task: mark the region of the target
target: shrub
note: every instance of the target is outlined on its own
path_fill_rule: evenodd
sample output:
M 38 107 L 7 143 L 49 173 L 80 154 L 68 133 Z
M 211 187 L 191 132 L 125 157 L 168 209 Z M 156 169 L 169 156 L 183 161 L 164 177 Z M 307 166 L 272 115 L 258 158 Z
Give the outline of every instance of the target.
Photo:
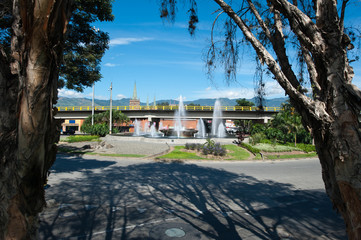
M 311 144 L 312 142 L 312 138 L 309 132 L 308 133 L 305 129 L 301 129 L 301 130 L 297 132 L 297 142 L 307 144 Z
M 296 147 L 299 149 L 303 151 L 308 153 L 310 152 L 314 152 L 316 151 L 315 146 L 311 144 L 298 143 L 297 142 Z M 292 146 L 294 146 L 294 143 L 287 143 L 287 145 Z
M 212 152 L 212 148 L 210 146 L 204 145 L 202 149 L 202 153 L 205 155 L 211 154 Z
M 197 144 L 196 147 L 197 151 L 200 151 L 202 149 L 203 145 L 201 144 Z
M 198 147 L 202 149 L 202 153 L 205 155 L 212 154 L 216 156 L 225 156 L 227 151 L 226 152 L 226 148 L 219 143 L 215 143 L 213 140 L 209 139 L 207 139 L 207 141 L 202 147 L 200 146 L 196 147 L 198 148 Z
M 270 127 L 266 129 L 265 134 L 268 139 L 282 140 L 284 139 L 284 135 L 282 131 L 279 129 Z
M 185 149 L 190 150 L 197 150 L 195 149 L 199 150 L 198 144 L 199 145 L 201 144 L 190 143 L 186 143 L 185 145 Z
M 272 144 L 273 146 L 274 142 L 269 139 L 261 139 L 259 143 Z
M 217 143 L 214 145 L 213 154 L 216 156 L 225 156 L 226 154 L 226 148 L 219 143 Z
M 74 136 L 70 136 L 66 139 L 63 141 L 71 143 L 77 142 L 90 141 L 97 141 L 99 140 L 99 136 L 93 135 L 78 135 Z
M 88 133 L 92 135 L 95 135 L 103 137 L 108 134 L 109 130 L 109 128 L 107 124 L 103 123 L 97 123 L 99 124 L 89 125 L 85 127 L 81 127 L 83 128 L 81 130 L 86 133 Z
M 261 152 L 260 151 L 260 150 L 256 148 L 255 148 L 251 145 L 245 143 L 241 143 L 241 146 L 245 148 L 249 151 L 255 155 Z
M 256 123 L 258 124 L 254 124 L 251 128 L 251 132 L 250 130 L 251 135 L 258 134 L 256 133 L 261 133 L 265 132 L 266 128 L 263 124 Z
M 250 142 L 253 146 L 254 145 L 261 142 L 264 139 L 266 139 L 265 135 L 262 133 L 255 133 L 257 134 L 253 134 L 250 138 Z

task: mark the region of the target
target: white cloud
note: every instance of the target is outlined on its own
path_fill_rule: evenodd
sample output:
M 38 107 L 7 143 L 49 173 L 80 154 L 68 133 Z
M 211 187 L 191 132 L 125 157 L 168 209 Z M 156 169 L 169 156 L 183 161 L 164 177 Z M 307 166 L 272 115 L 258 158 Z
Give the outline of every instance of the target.
M 77 92 L 73 90 L 62 89 L 58 89 L 58 95 L 59 97 L 76 98 L 92 98 L 92 92 L 88 93 L 85 93 Z M 99 95 L 95 95 L 94 98 L 96 99 L 105 100 L 109 100 L 109 96 L 107 97 L 106 97 Z
M 126 98 L 126 96 L 122 94 L 118 94 L 116 97 L 117 99 L 121 99 Z
M 269 98 L 279 97 L 283 97 L 285 96 L 285 92 L 283 88 L 277 83 L 279 82 L 273 81 L 271 82 L 266 82 L 265 86 L 266 92 L 266 97 Z
M 105 63 L 104 66 L 110 67 L 114 67 L 119 65 L 118 64 L 110 63 Z
M 213 99 L 220 98 L 226 98 L 235 99 L 242 98 L 246 98 L 248 99 L 253 97 L 254 95 L 254 91 L 253 89 L 245 88 L 241 88 L 221 89 L 213 89 L 209 87 L 204 90 L 196 92 L 197 97 L 200 98 L 209 98 Z
M 139 42 L 153 40 L 152 38 L 143 37 L 141 38 L 119 38 L 111 39 L 109 44 L 110 46 L 123 45 L 128 45 L 135 42 Z
M 255 91 L 252 85 L 247 86 L 249 87 L 228 87 L 216 88 L 208 87 L 202 90 L 194 92 L 197 99 L 198 98 L 209 98 L 213 99 L 222 98 L 236 99 L 243 98 L 250 99 L 254 97 L 255 95 Z M 266 94 L 265 98 L 272 98 L 283 97 L 285 96 L 285 92 L 281 87 L 276 81 L 267 81 L 266 84 L 265 88 Z
M 61 97 L 76 98 L 80 98 L 87 97 L 84 93 L 73 91 L 75 90 L 59 89 L 58 90 L 58 96 Z

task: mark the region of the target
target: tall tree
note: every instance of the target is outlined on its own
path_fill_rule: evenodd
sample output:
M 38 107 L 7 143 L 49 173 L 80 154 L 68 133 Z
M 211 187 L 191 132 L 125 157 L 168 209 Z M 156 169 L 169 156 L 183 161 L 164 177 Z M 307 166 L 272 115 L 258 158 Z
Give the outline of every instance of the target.
M 361 91 L 352 82 L 354 73 L 350 63 L 353 59 L 349 59 L 353 45 L 350 33 L 344 25 L 346 13 L 346 7 L 354 1 L 346 0 L 341 1 L 333 0 L 269 0 L 265 1 L 251 0 L 213 0 L 219 7 L 218 13 L 226 15 L 225 22 L 225 38 L 221 47 L 218 51 L 213 41 L 208 53 L 207 64 L 211 71 L 216 63 L 221 63 L 225 67 L 227 79 L 231 79 L 236 76 L 238 47 L 237 31 L 241 32 L 244 40 L 255 50 L 256 55 L 260 62 L 274 78 L 289 96 L 292 104 L 301 116 L 304 126 L 311 131 L 315 139 L 315 144 L 322 168 L 322 175 L 326 190 L 334 206 L 342 215 L 346 224 L 349 239 L 361 239 L 361 156 L 359 152 L 361 148 L 361 136 L 358 119 L 361 107 Z M 298 75 L 296 66 L 291 64 L 291 52 L 296 52 L 302 64 Z M 308 79 L 312 97 L 308 96 L 304 82 Z M 190 9 L 194 9 L 195 0 L 192 0 Z M 287 51 L 290 47 L 299 51 Z M 163 2 L 174 3 L 175 1 L 164 0 Z M 308 76 L 302 73 L 308 71 Z
M 78 69 L 85 69 L 83 75 L 92 74 L 91 81 L 97 81 L 100 76 L 97 72 L 100 57 L 106 48 L 108 40 L 107 35 L 90 27 L 90 23 L 99 20 L 112 20 L 111 9 L 111 0 L 104 1 L 88 0 L 29 0 L 2 0 L 0 4 L 0 93 L 0 146 L 0 212 L 0 239 L 37 239 L 38 214 L 43 208 L 45 203 L 43 186 L 46 181 L 49 169 L 55 160 L 56 144 L 59 134 L 59 127 L 54 119 L 56 111 L 53 107 L 57 99 L 57 95 L 59 71 L 61 66 L 62 74 L 67 80 L 66 85 L 79 90 L 85 85 L 89 85 L 86 80 L 79 80 L 74 73 L 80 74 Z M 81 53 L 88 56 L 87 61 L 77 62 Z M 65 49 L 66 55 L 64 62 L 62 57 Z M 99 42 L 99 53 L 95 48 Z M 66 58 L 72 53 L 74 58 Z
M 249 101 L 244 98 L 240 99 L 237 99 L 236 102 L 237 103 L 236 106 L 249 106 L 251 107 L 255 105 L 253 102 Z

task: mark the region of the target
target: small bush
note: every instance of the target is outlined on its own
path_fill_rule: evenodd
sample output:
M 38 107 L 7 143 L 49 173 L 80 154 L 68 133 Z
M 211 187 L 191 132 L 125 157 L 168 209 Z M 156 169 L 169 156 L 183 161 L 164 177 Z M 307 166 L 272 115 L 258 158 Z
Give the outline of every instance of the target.
M 97 124 L 85 126 L 83 125 L 81 129 L 83 132 L 88 133 L 92 135 L 95 135 L 103 137 L 109 133 L 109 126 L 105 123 L 99 123 Z
M 314 145 L 301 143 L 297 143 L 296 146 L 299 149 L 303 151 L 308 153 L 313 152 L 317 151 L 316 150 Z M 287 143 L 288 146 L 294 146 L 294 143 Z
M 265 134 L 268 139 L 277 140 L 282 140 L 284 139 L 284 135 L 282 131 L 279 129 L 270 127 L 266 129 Z
M 196 147 L 197 151 L 201 151 L 201 150 L 203 146 L 202 144 L 197 144 Z
M 99 141 L 99 136 L 93 135 L 77 135 L 75 136 L 70 136 L 68 137 L 63 141 L 71 143 L 77 142 L 90 141 Z
M 216 156 L 225 156 L 227 152 L 226 148 L 219 143 L 215 143 L 213 140 L 209 139 L 207 139 L 207 142 L 202 146 L 197 146 L 197 149 L 201 149 L 203 154 L 205 155 L 212 154 Z
M 253 134 L 250 138 L 250 142 L 253 146 L 254 145 L 261 142 L 262 140 L 266 139 L 265 135 L 262 133 L 255 133 L 257 134 Z
M 202 149 L 202 153 L 205 155 L 211 154 L 212 152 L 212 151 L 211 147 L 210 147 L 206 145 L 204 145 Z
M 262 139 L 261 138 L 260 143 L 271 144 L 273 145 L 274 143 L 272 140 L 268 139 Z
M 245 148 L 249 151 L 255 155 L 261 152 L 260 151 L 260 150 L 256 148 L 255 148 L 251 145 L 245 143 L 241 143 L 241 146 Z

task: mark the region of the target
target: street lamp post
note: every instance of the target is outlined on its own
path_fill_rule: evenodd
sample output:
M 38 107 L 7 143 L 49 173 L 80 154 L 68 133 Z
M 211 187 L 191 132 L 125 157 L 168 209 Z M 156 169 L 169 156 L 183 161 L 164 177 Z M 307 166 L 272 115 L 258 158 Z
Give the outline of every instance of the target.
M 110 113 L 109 128 L 109 134 L 112 134 L 112 83 L 111 81 L 110 92 Z
M 91 122 L 93 127 L 94 123 L 94 82 L 92 85 L 92 121 Z

